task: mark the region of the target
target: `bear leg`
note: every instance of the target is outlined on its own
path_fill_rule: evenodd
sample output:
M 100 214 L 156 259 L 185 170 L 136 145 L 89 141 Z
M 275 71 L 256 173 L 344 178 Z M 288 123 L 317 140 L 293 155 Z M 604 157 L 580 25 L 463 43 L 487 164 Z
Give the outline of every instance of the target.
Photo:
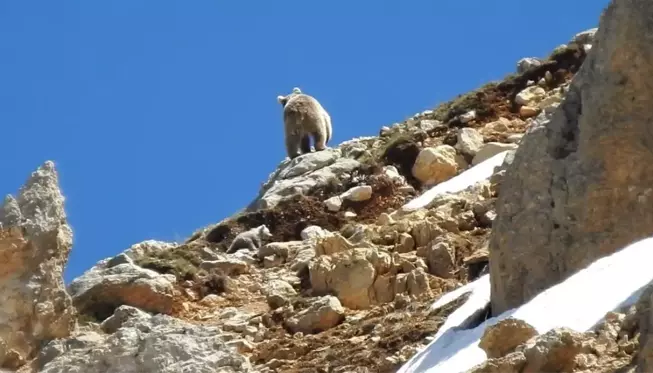
M 311 140 L 310 135 L 306 134 L 301 139 L 301 143 L 300 147 L 301 151 L 303 154 L 310 153 L 311 151 Z
M 286 144 L 287 154 L 290 159 L 293 159 L 300 155 L 299 148 L 301 139 L 299 135 L 293 134 L 287 134 L 285 140 Z

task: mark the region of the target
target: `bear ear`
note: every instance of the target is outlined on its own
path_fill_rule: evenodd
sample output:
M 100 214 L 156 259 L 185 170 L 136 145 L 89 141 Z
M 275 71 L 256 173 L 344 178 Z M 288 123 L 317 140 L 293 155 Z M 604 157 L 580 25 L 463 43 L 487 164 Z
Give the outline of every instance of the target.
M 301 92 L 300 88 L 296 87 L 294 87 L 292 91 L 292 93 L 299 94 L 301 94 Z
M 281 95 L 280 95 L 278 96 L 277 97 L 277 101 L 282 104 L 284 103 L 286 97 Z

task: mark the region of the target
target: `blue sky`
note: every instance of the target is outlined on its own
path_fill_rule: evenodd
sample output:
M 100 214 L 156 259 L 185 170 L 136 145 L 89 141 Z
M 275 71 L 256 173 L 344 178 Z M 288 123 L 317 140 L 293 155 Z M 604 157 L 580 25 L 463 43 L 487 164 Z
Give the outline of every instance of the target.
M 376 135 L 381 128 L 512 72 L 519 57 L 544 56 L 576 33 L 595 26 L 608 0 L 490 1 L 485 0 L 445 1 L 283 1 L 90 1 L 1 1 L 0 8 L 0 121 L 3 141 L 0 151 L 0 194 L 15 193 L 34 169 L 48 159 L 56 162 L 75 241 L 65 276 L 66 283 L 102 259 L 115 254 L 144 239 L 183 240 L 198 228 L 228 217 L 253 199 L 262 183 L 285 156 L 280 106 L 275 98 L 297 86 L 318 98 L 332 116 L 334 132 L 331 146 L 356 136 Z

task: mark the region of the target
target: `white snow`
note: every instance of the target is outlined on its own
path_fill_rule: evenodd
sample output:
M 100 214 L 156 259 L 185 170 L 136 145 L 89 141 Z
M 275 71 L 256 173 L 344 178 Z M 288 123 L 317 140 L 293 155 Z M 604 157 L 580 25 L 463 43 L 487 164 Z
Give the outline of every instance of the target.
M 598 260 L 561 283 L 547 289 L 519 308 L 507 311 L 496 317 L 487 320 L 475 328 L 464 330 L 465 323 L 479 308 L 483 298 L 489 300 L 489 278 L 481 278 L 465 291 L 459 293 L 458 297 L 471 289 L 472 295 L 463 307 L 470 303 L 464 310 L 460 309 L 453 313 L 431 343 L 403 366 L 397 373 L 451 373 L 464 372 L 486 360 L 486 353 L 477 346 L 485 328 L 505 318 L 512 317 L 526 321 L 542 334 L 556 327 L 565 327 L 581 332 L 587 331 L 603 319 L 606 313 L 635 303 L 646 285 L 653 281 L 653 271 L 650 271 L 650 263 L 653 259 L 653 238 L 648 238 L 634 243 L 611 255 Z M 473 296 L 479 292 L 478 298 Z
M 501 165 L 508 151 L 504 151 L 495 155 L 454 177 L 448 180 L 438 184 L 426 192 L 402 206 L 401 210 L 405 212 L 413 211 L 425 207 L 437 196 L 446 193 L 453 193 L 461 191 L 479 182 L 490 178 L 494 172 L 494 168 Z

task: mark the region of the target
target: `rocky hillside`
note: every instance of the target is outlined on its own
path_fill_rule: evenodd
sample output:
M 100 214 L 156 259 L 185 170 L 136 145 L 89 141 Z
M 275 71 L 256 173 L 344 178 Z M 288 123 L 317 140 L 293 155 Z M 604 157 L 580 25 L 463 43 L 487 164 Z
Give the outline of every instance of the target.
M 398 123 L 380 127 L 379 136 L 353 139 L 329 149 L 282 162 L 262 186 L 259 194 L 242 212 L 196 232 L 183 243 L 144 241 L 101 261 L 65 288 L 61 277 L 73 242 L 54 163 L 47 162 L 34 172 L 15 197 L 7 197 L 0 212 L 0 292 L 4 305 L 0 314 L 0 371 L 57 373 L 92 372 L 397 372 L 408 360 L 442 335 L 450 316 L 471 304 L 476 284 L 491 281 L 492 294 L 467 323 L 475 325 L 518 306 L 592 262 L 652 233 L 648 200 L 653 173 L 648 168 L 653 87 L 647 85 L 653 52 L 647 30 L 653 29 L 653 6 L 642 0 L 614 0 L 597 28 L 579 33 L 545 57 L 518 60 L 515 73 Z M 591 330 L 557 330 L 542 334 L 522 319 L 506 319 L 488 328 L 479 345 L 488 358 L 474 372 L 614 372 L 646 367 L 649 292 L 631 309 L 612 312 Z M 272 236 L 259 247 L 226 253 L 237 235 L 265 224 Z

